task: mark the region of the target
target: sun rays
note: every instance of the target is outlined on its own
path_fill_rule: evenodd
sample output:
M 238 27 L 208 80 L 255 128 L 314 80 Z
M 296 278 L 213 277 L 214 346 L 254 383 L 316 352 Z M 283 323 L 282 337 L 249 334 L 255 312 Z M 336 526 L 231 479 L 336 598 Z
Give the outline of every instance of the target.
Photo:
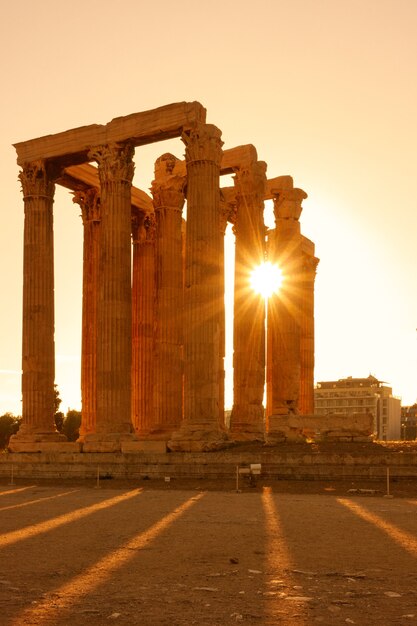
M 281 270 L 278 266 L 273 264 L 269 261 L 266 261 L 255 268 L 250 275 L 250 283 L 253 290 L 261 295 L 265 299 L 271 297 L 273 293 L 277 293 L 279 290 L 283 281 L 283 275 Z
M 376 526 L 380 530 L 387 534 L 389 538 L 398 544 L 415 558 L 417 555 L 417 539 L 412 534 L 400 529 L 393 524 L 382 519 L 382 518 L 367 510 L 362 506 L 345 498 L 338 498 L 337 501 L 342 505 L 367 522 Z
M 71 608 L 82 600 L 85 596 L 90 594 L 98 587 L 107 581 L 116 570 L 122 567 L 137 554 L 137 552 L 146 546 L 175 522 L 191 507 L 206 494 L 201 493 L 189 498 L 171 512 L 167 514 L 145 531 L 140 532 L 131 539 L 99 560 L 79 574 L 75 576 L 54 591 L 54 601 L 46 599 L 36 605 L 28 608 L 21 613 L 11 622 L 11 626 L 20 626 L 27 618 L 34 619 L 39 619 L 39 623 L 43 622 L 50 623 L 60 613 Z M 134 490 L 133 495 L 137 495 L 141 490 Z M 111 501 L 120 500 L 122 496 L 113 499 Z
M 59 527 L 70 523 L 99 511 L 118 504 L 123 501 L 128 500 L 135 497 L 142 492 L 142 489 L 135 489 L 99 503 L 92 505 L 67 513 L 46 521 L 3 534 L 0 538 L 0 548 L 52 530 Z

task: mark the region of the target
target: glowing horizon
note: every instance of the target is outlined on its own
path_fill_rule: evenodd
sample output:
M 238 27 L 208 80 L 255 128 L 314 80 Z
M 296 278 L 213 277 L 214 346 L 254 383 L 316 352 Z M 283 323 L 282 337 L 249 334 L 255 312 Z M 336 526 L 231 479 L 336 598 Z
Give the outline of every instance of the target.
M 248 142 L 256 148 L 258 159 L 268 164 L 267 177 L 291 175 L 295 186 L 308 192 L 300 219 L 302 234 L 315 244 L 315 256 L 320 259 L 315 284 L 315 381 L 367 376 L 370 372 L 387 381 L 406 406 L 417 401 L 417 296 L 414 289 L 416 212 L 414 199 L 417 83 L 409 79 L 415 74 L 417 3 L 412 0 L 371 2 L 310 2 L 292 1 L 251 3 L 245 0 L 239 12 L 233 4 L 215 0 L 205 7 L 204 22 L 189 2 L 140 3 L 128 0 L 124 4 L 72 1 L 70 16 L 64 4 L 44 0 L 41 12 L 36 3 L 3 2 L 0 47 L 4 59 L 0 157 L 2 168 L 2 227 L 0 231 L 0 291 L 5 302 L 0 311 L 0 412 L 21 412 L 22 270 L 23 205 L 13 144 L 91 124 L 103 124 L 115 118 L 177 102 L 199 101 L 208 111 L 208 121 L 221 129 L 225 150 Z M 83 229 L 79 211 L 67 189 L 57 186 L 54 205 L 55 342 L 56 352 L 69 358 L 56 364 L 56 380 L 62 400 L 62 409 L 80 406 L 80 371 Z M 147 191 L 152 185 L 155 160 L 168 151 L 182 160 L 185 145 L 179 138 L 136 147 L 134 186 Z M 265 203 L 265 227 L 275 228 L 270 198 Z M 158 25 L 157 46 L 154 27 L 143 28 L 138 42 L 137 24 Z M 88 41 L 95 54 L 89 55 L 75 41 Z M 223 35 L 214 43 L 212 34 L 221 25 Z M 276 23 L 288 25 L 277 36 Z M 28 71 L 28 57 L 37 72 Z

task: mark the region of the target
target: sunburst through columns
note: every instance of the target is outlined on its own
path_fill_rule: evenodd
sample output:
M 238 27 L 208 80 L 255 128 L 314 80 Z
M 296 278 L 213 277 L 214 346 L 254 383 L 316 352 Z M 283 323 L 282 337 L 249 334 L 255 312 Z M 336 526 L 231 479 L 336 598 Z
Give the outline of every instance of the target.
M 281 268 L 283 277 L 282 284 L 278 294 L 273 294 L 269 300 L 268 319 L 268 366 L 270 370 L 268 374 L 268 383 L 266 427 L 268 441 L 272 442 L 281 438 L 280 421 L 282 415 L 299 414 L 299 407 L 301 372 L 301 335 L 302 301 L 301 279 L 302 265 L 302 239 L 299 219 L 302 211 L 301 202 L 307 195 L 302 189 L 289 189 L 274 195 L 274 211 L 276 227 L 269 245 L 270 260 Z
M 254 292 L 250 283 L 251 272 L 264 261 L 265 247 L 265 229 L 263 217 L 266 176 L 266 164 L 262 162 L 255 162 L 250 167 L 236 171 L 235 184 L 237 195 L 237 211 L 234 229 L 236 238 L 235 253 L 234 329 L 234 352 L 233 356 L 234 374 L 234 400 L 230 424 L 231 437 L 236 440 L 263 440 L 263 420 L 264 414 L 263 401 L 265 378 L 265 304 L 263 298 Z

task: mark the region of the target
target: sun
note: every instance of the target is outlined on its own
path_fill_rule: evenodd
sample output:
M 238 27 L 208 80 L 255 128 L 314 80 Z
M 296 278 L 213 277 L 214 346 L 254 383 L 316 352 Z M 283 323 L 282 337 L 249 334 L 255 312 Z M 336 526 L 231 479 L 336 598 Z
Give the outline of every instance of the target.
M 252 288 L 264 298 L 266 299 L 278 291 L 282 283 L 283 278 L 281 269 L 277 265 L 273 265 L 271 262 L 267 261 L 258 266 L 252 271 L 250 280 Z

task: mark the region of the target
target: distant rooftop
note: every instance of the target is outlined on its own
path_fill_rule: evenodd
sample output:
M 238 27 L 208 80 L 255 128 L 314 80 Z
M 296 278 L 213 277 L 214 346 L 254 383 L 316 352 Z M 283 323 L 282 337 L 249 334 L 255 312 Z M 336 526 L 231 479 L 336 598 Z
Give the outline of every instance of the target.
M 388 384 L 379 380 L 372 375 L 367 376 L 369 377 L 363 378 L 355 378 L 351 376 L 333 381 L 321 381 L 317 383 L 316 388 L 319 389 L 349 387 L 376 387 L 378 388 L 383 387 Z

